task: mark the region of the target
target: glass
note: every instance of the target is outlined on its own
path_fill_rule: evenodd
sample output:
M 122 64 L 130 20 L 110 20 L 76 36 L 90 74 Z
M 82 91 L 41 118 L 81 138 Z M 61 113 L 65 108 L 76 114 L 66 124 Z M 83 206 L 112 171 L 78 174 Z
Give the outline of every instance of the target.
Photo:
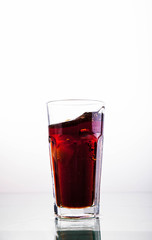
M 54 211 L 57 217 L 66 218 L 84 218 L 95 217 L 99 215 L 100 189 L 102 158 L 103 140 L 103 131 L 104 111 L 105 107 L 103 102 L 94 100 L 63 100 L 61 101 L 52 101 L 47 103 L 48 117 L 49 146 L 50 154 L 50 161 L 53 183 L 54 207 Z

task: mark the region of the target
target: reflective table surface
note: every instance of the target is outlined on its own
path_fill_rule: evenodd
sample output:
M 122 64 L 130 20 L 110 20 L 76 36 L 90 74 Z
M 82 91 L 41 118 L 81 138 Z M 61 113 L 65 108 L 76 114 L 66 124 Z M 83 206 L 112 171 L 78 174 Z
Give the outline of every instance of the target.
M 118 239 L 124 240 L 128 239 L 133 240 L 152 240 L 152 193 L 103 193 L 101 200 L 101 213 L 99 219 L 93 219 L 75 220 L 77 221 L 55 219 L 53 212 L 53 205 L 51 193 L 25 193 L 23 194 L 0 194 L 0 240 L 19 240 L 26 239 L 31 240 L 38 239 L 70 240 L 86 239 L 89 240 L 113 240 Z

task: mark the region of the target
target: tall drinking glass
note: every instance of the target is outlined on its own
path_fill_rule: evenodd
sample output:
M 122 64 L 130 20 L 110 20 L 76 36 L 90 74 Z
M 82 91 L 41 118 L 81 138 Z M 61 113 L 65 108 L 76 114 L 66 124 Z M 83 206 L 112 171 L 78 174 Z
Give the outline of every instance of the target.
M 52 101 L 47 103 L 48 117 L 49 148 L 50 152 L 50 161 L 53 183 L 54 207 L 54 211 L 57 217 L 66 218 L 84 218 L 95 217 L 99 215 L 100 195 L 101 169 L 102 165 L 103 134 L 104 111 L 105 107 L 103 102 L 94 100 L 63 100 L 61 101 Z

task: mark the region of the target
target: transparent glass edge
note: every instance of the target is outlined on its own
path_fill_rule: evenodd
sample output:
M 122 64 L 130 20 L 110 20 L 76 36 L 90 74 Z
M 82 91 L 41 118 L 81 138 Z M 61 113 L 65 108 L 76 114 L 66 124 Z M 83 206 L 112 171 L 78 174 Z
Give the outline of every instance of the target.
M 102 104 L 102 107 L 106 107 L 104 106 L 106 105 L 104 101 L 92 99 L 63 99 L 59 100 L 55 100 L 47 101 L 46 104 L 48 106 L 51 104 L 61 104 L 62 106 L 63 103 L 67 103 L 67 106 L 69 101 L 69 103 L 72 102 L 81 102 L 83 103 L 79 104 L 81 105 L 85 104 L 84 105 L 86 104 L 84 103 L 82 102 L 89 102 L 88 103 L 90 102 L 95 103 Z

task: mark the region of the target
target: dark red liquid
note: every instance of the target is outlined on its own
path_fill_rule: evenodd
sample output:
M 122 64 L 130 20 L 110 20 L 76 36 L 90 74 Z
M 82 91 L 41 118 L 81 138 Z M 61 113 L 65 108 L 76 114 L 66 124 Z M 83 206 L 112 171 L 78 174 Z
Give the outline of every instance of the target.
M 81 208 L 89 206 L 93 204 L 95 196 L 95 176 L 97 173 L 96 169 L 97 161 L 101 161 L 101 157 L 102 141 L 101 141 L 103 125 L 103 115 L 95 112 L 85 113 L 78 118 L 74 120 L 52 125 L 49 126 L 49 139 L 51 150 L 51 163 L 53 172 L 55 188 L 56 201 L 58 206 L 73 208 Z

